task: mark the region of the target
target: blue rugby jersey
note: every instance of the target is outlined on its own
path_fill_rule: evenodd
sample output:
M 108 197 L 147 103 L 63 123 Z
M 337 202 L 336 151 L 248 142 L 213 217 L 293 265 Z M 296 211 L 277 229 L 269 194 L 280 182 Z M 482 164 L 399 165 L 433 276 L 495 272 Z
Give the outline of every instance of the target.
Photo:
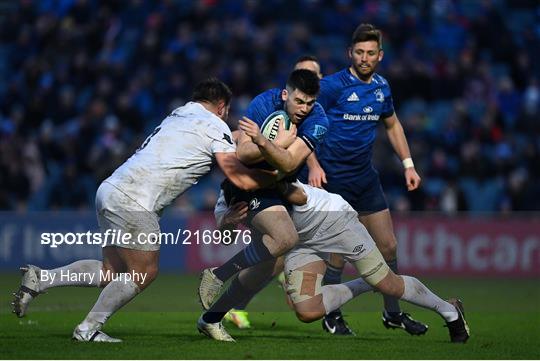
M 382 76 L 375 73 L 370 84 L 363 82 L 351 74 L 348 68 L 321 79 L 321 91 L 318 101 L 326 111 L 330 126 L 323 142 L 316 153 L 320 163 L 328 176 L 339 182 L 347 183 L 359 180 L 364 174 L 372 169 L 371 161 L 373 144 L 376 136 L 377 127 L 381 121 L 394 113 L 393 101 L 388 83 Z
M 328 119 L 322 107 L 319 103 L 315 103 L 313 109 L 303 121 L 297 127 L 297 137 L 301 138 L 311 150 L 318 148 L 324 138 L 328 128 Z M 276 88 L 265 91 L 255 97 L 250 103 L 244 115 L 257 123 L 261 127 L 264 121 L 269 115 L 278 110 L 284 110 L 284 102 L 281 98 L 281 93 L 282 89 Z M 260 164 L 256 166 L 260 169 Z

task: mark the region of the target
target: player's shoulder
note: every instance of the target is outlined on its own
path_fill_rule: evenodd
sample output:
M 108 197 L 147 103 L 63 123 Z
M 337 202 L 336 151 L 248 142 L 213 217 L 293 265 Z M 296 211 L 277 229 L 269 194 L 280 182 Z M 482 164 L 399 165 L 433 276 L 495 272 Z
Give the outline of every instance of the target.
M 275 111 L 283 108 L 283 103 L 279 95 L 281 93 L 280 89 L 274 88 L 263 92 L 254 97 L 249 104 L 245 112 L 246 116 L 260 125 L 262 125 L 267 116 L 271 114 Z
M 314 143 L 321 143 L 329 127 L 329 122 L 325 112 L 322 107 L 319 103 L 315 103 L 314 107 L 308 116 L 300 125 L 298 129 L 298 136 L 304 139 L 309 147 L 313 150 L 316 146 Z
M 350 82 L 354 81 L 354 76 L 352 79 L 352 74 L 350 74 L 346 68 L 335 73 L 325 76 L 321 81 L 321 85 L 332 86 L 337 87 L 349 84 Z
M 305 118 L 304 123 L 314 123 L 322 125 L 327 126 L 328 122 L 327 116 L 322 105 L 317 102 L 316 101 L 310 113 L 306 119 Z
M 268 90 L 267 90 L 257 95 L 254 99 L 254 101 L 275 104 L 273 103 L 279 102 L 280 99 L 281 89 L 277 88 L 273 88 Z
M 173 117 L 192 119 L 197 119 L 214 121 L 219 118 L 213 113 L 208 110 L 201 104 L 197 102 L 190 101 L 184 105 L 174 109 L 170 114 L 169 117 Z
M 317 117 L 327 119 L 326 113 L 324 110 L 324 109 L 320 103 L 317 102 L 316 101 L 312 110 L 312 114 Z
M 329 199 L 330 195 L 325 189 L 315 187 L 308 184 L 302 183 L 298 181 L 294 184 L 302 188 L 306 194 L 307 198 L 307 202 L 306 206 L 313 208 L 318 206 L 322 201 L 323 203 L 325 199 Z
M 390 87 L 388 81 L 381 75 L 377 73 L 376 72 L 373 76 L 372 81 L 374 83 L 381 87 L 389 88 Z
M 316 188 L 308 184 L 300 182 L 299 180 L 296 180 L 293 184 L 298 187 L 302 189 L 306 195 L 307 199 L 307 203 L 301 206 L 295 206 L 295 208 L 300 209 L 306 209 L 312 207 L 316 200 L 314 196 L 316 192 Z
M 336 97 L 338 97 L 348 89 L 357 85 L 358 81 L 350 72 L 348 68 L 345 68 L 333 74 L 329 75 L 325 77 L 321 80 L 321 92 L 327 95 L 332 94 Z
M 162 124 L 170 124 L 177 128 L 183 128 L 188 127 L 191 129 L 196 129 L 201 134 L 205 134 L 212 129 L 221 132 L 230 132 L 230 130 L 225 122 L 215 114 L 208 110 L 201 104 L 197 102 L 189 102 L 182 106 L 177 108 L 172 111 L 169 117 L 166 118 Z
M 303 183 L 298 180 L 293 184 L 295 185 L 302 188 L 306 194 L 310 195 L 311 194 L 317 193 L 323 189 L 317 188 L 306 183 Z M 309 200 L 309 195 L 308 198 Z

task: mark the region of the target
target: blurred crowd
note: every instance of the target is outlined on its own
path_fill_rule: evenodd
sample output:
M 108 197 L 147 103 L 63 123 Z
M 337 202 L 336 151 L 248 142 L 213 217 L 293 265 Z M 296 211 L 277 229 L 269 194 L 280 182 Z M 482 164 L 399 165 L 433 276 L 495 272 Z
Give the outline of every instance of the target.
M 346 51 L 352 31 L 360 22 L 370 22 L 383 30 L 385 55 L 378 72 L 389 80 L 398 116 L 404 125 L 416 166 L 424 181 L 421 191 L 406 193 L 401 165 L 380 128 L 374 159 L 393 210 L 501 212 L 540 210 L 540 4 L 533 0 L 437 0 L 301 1 L 164 0 L 160 1 L 22 0 L 18 2 L 0 2 L 0 210 L 92 209 L 96 187 L 141 144 L 147 134 L 173 109 L 187 101 L 194 83 L 210 75 L 219 77 L 233 89 L 234 97 L 229 123 L 233 129 L 251 98 L 267 88 L 282 86 L 297 57 L 308 53 L 319 57 L 323 73 L 330 74 L 348 65 Z M 217 170 L 175 203 L 175 207 L 196 210 L 213 208 L 221 176 Z

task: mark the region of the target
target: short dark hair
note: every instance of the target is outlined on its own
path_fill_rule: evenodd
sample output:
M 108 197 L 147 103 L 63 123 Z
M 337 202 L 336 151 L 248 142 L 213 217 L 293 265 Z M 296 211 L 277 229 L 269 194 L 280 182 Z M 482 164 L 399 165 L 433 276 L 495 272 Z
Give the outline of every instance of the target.
M 308 95 L 313 96 L 317 96 L 320 90 L 319 77 L 313 71 L 305 69 L 298 69 L 291 72 L 287 81 L 287 87 L 293 91 L 297 89 Z
M 302 55 L 297 59 L 295 64 L 297 64 L 301 62 L 308 61 L 312 61 L 318 63 L 319 63 L 318 59 L 316 56 L 312 55 Z
M 382 34 L 380 30 L 376 28 L 371 24 L 364 23 L 359 25 L 353 33 L 351 43 L 353 45 L 359 42 L 374 41 L 378 43 L 380 49 L 382 49 Z
M 210 77 L 198 83 L 194 88 L 192 95 L 192 101 L 199 101 L 209 102 L 215 104 L 219 103 L 220 101 L 224 101 L 226 105 L 230 104 L 232 97 L 232 93 L 228 86 L 220 80 L 214 77 Z

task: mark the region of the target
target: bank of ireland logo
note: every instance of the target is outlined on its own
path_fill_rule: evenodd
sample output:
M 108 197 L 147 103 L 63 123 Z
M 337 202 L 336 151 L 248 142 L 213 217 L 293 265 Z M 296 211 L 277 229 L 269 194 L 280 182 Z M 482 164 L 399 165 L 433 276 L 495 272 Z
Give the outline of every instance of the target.
M 374 93 L 375 95 L 376 101 L 383 103 L 385 99 L 385 97 L 381 89 L 376 89 Z
M 371 113 L 373 110 L 373 108 L 369 106 L 366 106 L 363 108 L 363 112 L 366 113 Z
M 260 201 L 256 198 L 252 198 L 249 204 L 249 208 L 250 210 L 254 210 L 258 208 L 260 205 Z

